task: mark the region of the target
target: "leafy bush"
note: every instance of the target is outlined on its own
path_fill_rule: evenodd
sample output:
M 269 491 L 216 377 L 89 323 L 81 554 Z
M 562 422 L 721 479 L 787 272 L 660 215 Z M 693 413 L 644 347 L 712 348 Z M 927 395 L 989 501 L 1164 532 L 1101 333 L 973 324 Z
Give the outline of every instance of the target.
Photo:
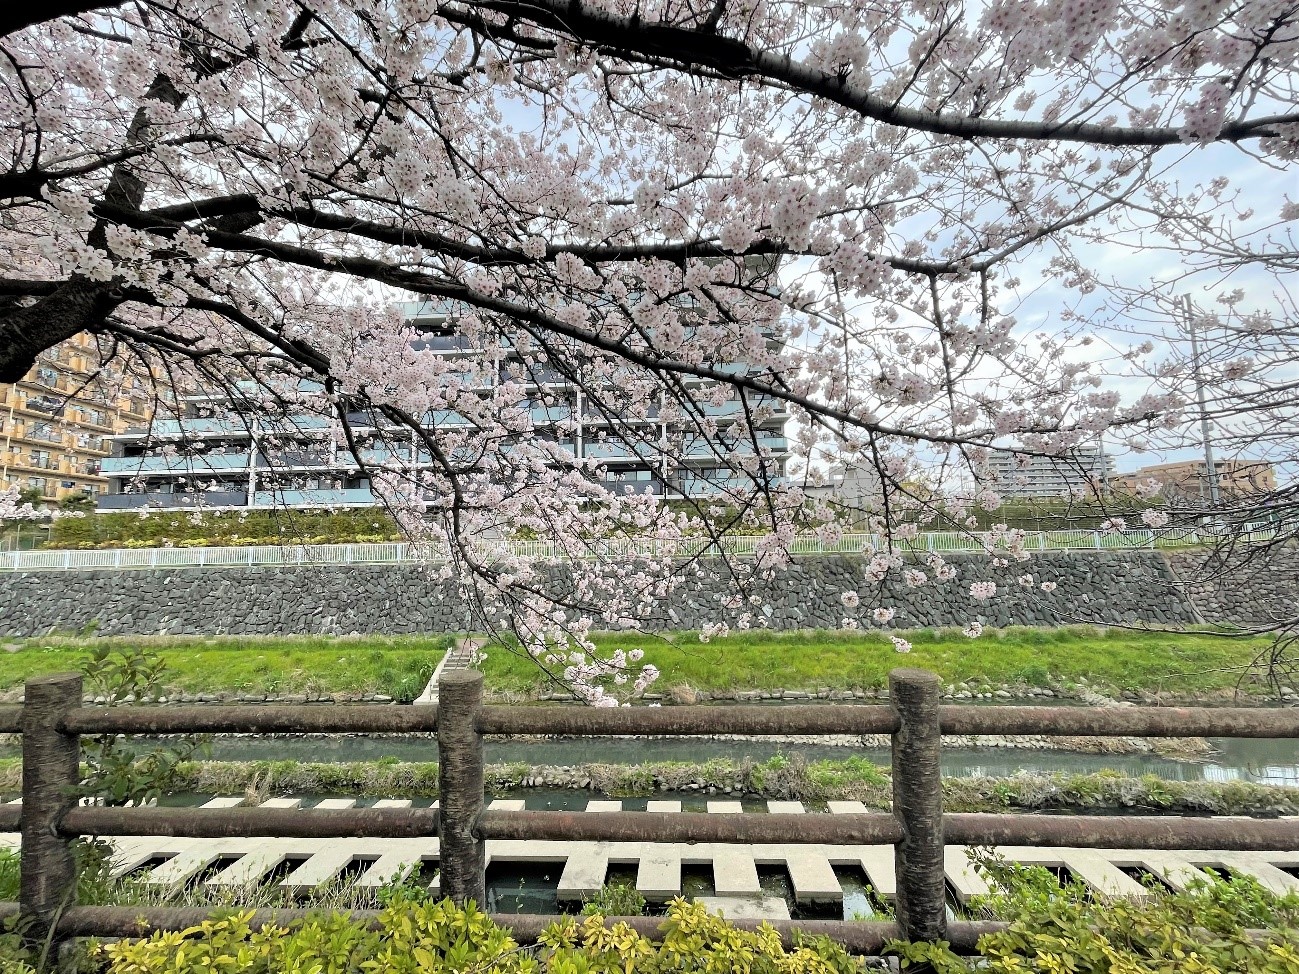
M 322 916 L 287 927 L 271 926 L 255 932 L 250 929 L 251 910 L 215 918 L 181 932 L 156 934 L 146 940 L 122 941 L 100 947 L 112 974 L 239 974 L 250 971 L 289 974 L 421 974 L 434 971 L 490 972 L 494 974 L 632 974 L 636 971 L 686 974 L 739 971 L 767 974 L 849 974 L 863 968 L 841 948 L 821 938 L 808 938 L 788 951 L 770 926 L 751 932 L 737 930 L 699 905 L 676 899 L 669 907 L 661 944 L 655 944 L 622 923 L 606 928 L 600 915 L 560 918 L 544 931 L 536 948 L 525 950 L 472 904 L 461 910 L 447 901 L 435 903 L 398 899 L 381 911 L 374 929 L 340 915 Z
M 80 785 L 80 794 L 106 805 L 142 804 L 174 789 L 181 764 L 191 759 L 206 746 L 206 738 L 195 735 L 184 735 L 161 746 L 153 743 L 141 757 L 136 755 L 133 738 L 108 734 L 82 737 L 82 760 L 85 767 Z M 82 665 L 87 691 L 110 706 L 155 700 L 161 695 L 167 665 L 159 654 L 136 647 L 124 650 L 103 646 L 93 650 Z
M 584 902 L 582 913 L 586 915 L 617 916 L 638 916 L 644 913 L 646 906 L 646 899 L 632 883 L 624 881 L 608 883 L 603 886 Z
M 1045 868 L 1016 865 L 994 856 L 975 856 L 975 868 L 988 879 L 995 892 L 976 901 L 975 908 L 987 915 L 1011 921 L 1008 930 L 980 938 L 977 958 L 958 958 L 946 944 L 889 944 L 889 950 L 899 956 L 904 970 L 927 966 L 938 974 L 1196 974 L 1299 974 L 1299 892 L 1278 897 L 1251 877 L 1206 875 L 1180 892 L 1170 892 L 1154 883 L 1144 901 L 1119 898 L 1097 900 L 1082 883 L 1059 884 Z M 1263 940 L 1255 940 L 1247 931 L 1251 928 L 1267 931 Z
M 30 963 L 33 959 L 24 948 L 18 935 L 13 933 L 0 933 L 0 970 L 7 974 L 35 974 L 35 969 Z
M 400 540 L 400 532 L 389 514 L 378 508 L 335 511 L 287 510 L 223 511 L 200 512 L 96 513 L 80 517 L 58 519 L 52 523 L 48 547 L 80 549 L 157 547 L 171 545 L 180 547 L 354 543 Z

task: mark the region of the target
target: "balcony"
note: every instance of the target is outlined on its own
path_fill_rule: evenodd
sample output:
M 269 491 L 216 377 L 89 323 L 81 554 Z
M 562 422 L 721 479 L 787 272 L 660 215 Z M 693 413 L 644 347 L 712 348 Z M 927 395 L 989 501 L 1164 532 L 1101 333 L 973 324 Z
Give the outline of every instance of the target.
M 257 491 L 253 496 L 253 507 L 298 507 L 311 508 L 341 506 L 370 506 L 377 503 L 376 499 L 369 488 L 334 489 Z
M 583 450 L 584 458 L 607 459 L 618 459 L 650 461 L 657 455 L 657 451 L 647 445 L 638 447 L 642 452 L 638 453 L 637 449 L 625 443 L 617 442 L 585 442 Z
M 100 462 L 101 473 L 105 475 L 132 476 L 155 473 L 198 474 L 248 469 L 250 457 L 248 453 L 232 454 L 206 454 L 163 456 L 107 457 Z
M 285 450 L 258 457 L 257 466 L 269 468 L 296 468 L 329 466 L 335 461 L 329 451 L 299 450 L 295 451 Z
M 704 439 L 692 437 L 681 444 L 681 456 L 685 459 L 709 459 L 732 456 L 753 456 L 755 452 L 752 438 L 745 436 L 728 443 L 710 442 Z M 774 457 L 785 455 L 788 451 L 788 442 L 786 438 L 759 433 L 756 440 L 760 450 L 769 450 Z
M 182 435 L 205 435 L 218 434 L 247 436 L 249 432 L 248 426 L 240 421 L 206 417 L 194 417 L 181 420 L 156 420 L 148 427 L 130 427 L 127 432 L 134 433 L 150 434 L 156 437 L 178 437 Z
M 209 491 L 205 492 L 177 493 L 146 492 L 115 494 L 102 494 L 97 499 L 97 509 L 102 510 L 130 510 L 146 508 L 172 509 L 179 508 L 213 508 L 242 507 L 247 505 L 247 493 L 239 491 Z

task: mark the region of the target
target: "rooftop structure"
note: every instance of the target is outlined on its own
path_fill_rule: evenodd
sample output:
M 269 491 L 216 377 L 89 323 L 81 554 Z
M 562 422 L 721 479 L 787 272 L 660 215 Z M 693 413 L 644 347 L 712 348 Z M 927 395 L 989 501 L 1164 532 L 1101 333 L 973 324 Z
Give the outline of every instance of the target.
M 575 362 L 560 369 L 543 359 L 511 353 L 491 360 L 457 329 L 452 309 L 434 303 L 411 303 L 402 310 L 420 334 L 416 344 L 464 367 L 451 369 L 447 376 L 486 393 L 508 381 L 519 385 L 527 399 L 518 404 L 530 412 L 535 434 L 552 442 L 577 465 L 600 462 L 593 474 L 607 487 L 670 497 L 698 497 L 753 488 L 754 481 L 718 459 L 718 440 L 730 456 L 754 456 L 755 444 L 773 481 L 782 477 L 787 454 L 785 406 L 748 397 L 748 410 L 767 405 L 766 417 L 739 436 L 746 406 L 735 395 L 719 405 L 697 396 L 700 414 L 716 421 L 720 434 L 712 444 L 662 416 L 661 404 L 633 417 L 625 408 L 626 396 L 608 382 L 596 388 L 573 380 Z M 113 437 L 113 454 L 102 463 L 111 488 L 98 502 L 101 509 L 192 507 L 216 508 L 361 506 L 378 503 L 367 475 L 335 434 L 337 423 L 321 416 L 293 415 L 272 420 L 226 396 L 190 396 L 179 419 L 160 420 Z M 395 466 L 413 475 L 435 464 L 411 433 L 360 409 L 347 415 L 348 424 L 362 442 L 375 438 L 376 445 L 360 454 L 369 464 Z M 471 428 L 466 418 L 447 411 L 424 416 L 426 428 L 450 433 Z M 698 392 L 717 383 L 686 380 Z
M 91 337 L 83 333 L 41 354 L 37 363 L 20 383 L 0 384 L 0 490 L 15 486 L 39 492 L 42 501 L 53 502 L 77 496 L 97 497 L 109 487 L 100 465 L 110 451 L 109 440 L 114 433 L 147 423 L 154 407 L 149 382 L 112 366 L 97 369 L 98 354 Z
M 1096 497 L 1107 493 L 1114 474 L 1112 458 L 1097 446 L 1079 446 L 1065 456 L 1056 457 L 1018 452 L 1013 449 L 994 449 L 987 462 L 987 470 L 994 480 L 993 487 L 1003 498 L 1029 498 Z

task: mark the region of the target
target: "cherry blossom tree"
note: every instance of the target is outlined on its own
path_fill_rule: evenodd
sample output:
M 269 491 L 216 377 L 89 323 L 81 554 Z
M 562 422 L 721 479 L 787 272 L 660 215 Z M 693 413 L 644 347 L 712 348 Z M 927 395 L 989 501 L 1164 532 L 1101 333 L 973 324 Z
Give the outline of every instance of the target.
M 489 626 L 512 627 L 541 663 L 595 687 L 590 630 L 638 624 L 684 572 L 727 571 L 737 595 L 718 609 L 719 626 L 753 624 L 744 580 L 778 569 L 796 532 L 814 529 L 831 542 L 850 520 L 882 536 L 866 581 L 904 572 L 909 585 L 951 576 L 942 558 L 921 571 L 897 547 L 922 526 L 964 526 L 969 513 L 1001 504 L 983 466 L 993 445 L 1061 458 L 1096 438 L 1177 437 L 1188 428 L 1186 369 L 1156 367 L 1168 344 L 1143 346 L 1122 318 L 1105 325 L 1099 309 L 1153 308 L 1159 279 L 1293 269 L 1295 202 L 1274 200 L 1262 225 L 1213 169 L 1228 157 L 1247 185 L 1291 164 L 1299 148 L 1299 8 L 1286 0 L 995 0 L 975 7 L 942 0 L 527 0 L 138 0 L 64 0 L 0 13 L 4 156 L 0 168 L 0 381 L 17 381 L 42 351 L 83 330 L 98 336 L 103 360 L 138 358 L 165 384 L 221 387 L 266 417 L 324 416 L 332 446 L 353 453 L 412 535 L 440 551 Z M 565 444 L 565 420 L 538 426 L 534 410 L 570 407 L 545 391 L 546 374 L 582 391 L 585 407 L 607 419 L 608 441 L 647 459 L 702 451 L 724 475 L 713 499 L 677 504 L 619 487 Z M 426 347 L 395 305 L 413 297 L 449 310 L 456 333 L 483 354 L 456 366 Z M 855 512 L 808 493 L 825 462 L 871 470 L 880 490 Z M 681 557 L 680 538 L 761 530 L 755 557 L 724 563 Z M 1288 341 L 1294 317 L 1253 277 L 1230 308 Z M 556 539 L 566 566 L 541 568 L 490 550 L 489 539 L 520 532 Z M 772 416 L 791 415 L 799 460 L 788 468 L 761 432 Z M 429 461 L 417 470 L 372 459 L 383 440 L 412 440 Z M 593 563 L 587 556 L 647 537 L 660 545 Z M 1261 378 L 1285 415 L 1280 440 L 1294 429 L 1280 380 Z M 1051 319 L 1041 326 L 1016 317 L 1037 292 Z M 1115 254 L 1160 254 L 1159 272 L 1137 259 L 1130 275 Z M 973 600 L 994 597 L 987 580 L 971 580 Z M 996 557 L 1023 553 L 1007 530 Z

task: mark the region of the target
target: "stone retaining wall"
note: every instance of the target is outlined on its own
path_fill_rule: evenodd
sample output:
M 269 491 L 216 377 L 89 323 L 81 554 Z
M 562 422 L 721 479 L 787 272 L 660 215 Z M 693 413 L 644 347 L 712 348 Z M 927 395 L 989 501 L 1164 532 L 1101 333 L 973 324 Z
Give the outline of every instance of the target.
M 478 629 L 453 584 L 418 566 L 334 565 L 275 568 L 189 568 L 125 571 L 33 572 L 0 576 L 0 635 L 21 636 L 92 629 L 102 635 L 136 634 L 439 633 Z M 657 606 L 649 622 L 662 628 L 693 629 L 749 611 L 755 623 L 779 630 L 838 627 L 848 615 L 870 628 L 870 609 L 880 605 L 897 609 L 892 628 L 964 625 L 975 618 L 990 626 L 1078 623 L 1178 625 L 1196 621 L 1196 613 L 1164 557 L 1152 551 L 1046 553 L 1021 564 L 994 568 L 986 557 L 953 556 L 948 560 L 959 572 L 955 580 L 909 588 L 898 578 L 877 587 L 863 578 L 864 560 L 858 557 L 808 557 L 752 592 L 758 602 L 724 614 L 718 606 L 727 589 L 724 577 L 687 578 L 669 600 Z M 995 580 L 999 594 L 987 601 L 974 601 L 969 593 L 972 581 Z M 849 590 L 859 592 L 862 606 L 854 614 L 845 610 L 839 596 Z M 1022 587 L 1016 579 L 1029 571 L 1033 586 Z M 1055 582 L 1055 591 L 1041 591 L 1042 581 Z
M 1183 580 L 1186 595 L 1206 621 L 1219 621 L 1248 626 L 1269 625 L 1299 617 L 1299 548 L 1291 546 L 1271 548 L 1259 547 L 1228 553 L 1225 557 L 1201 552 L 1170 552 L 1166 558 L 1174 574 Z

